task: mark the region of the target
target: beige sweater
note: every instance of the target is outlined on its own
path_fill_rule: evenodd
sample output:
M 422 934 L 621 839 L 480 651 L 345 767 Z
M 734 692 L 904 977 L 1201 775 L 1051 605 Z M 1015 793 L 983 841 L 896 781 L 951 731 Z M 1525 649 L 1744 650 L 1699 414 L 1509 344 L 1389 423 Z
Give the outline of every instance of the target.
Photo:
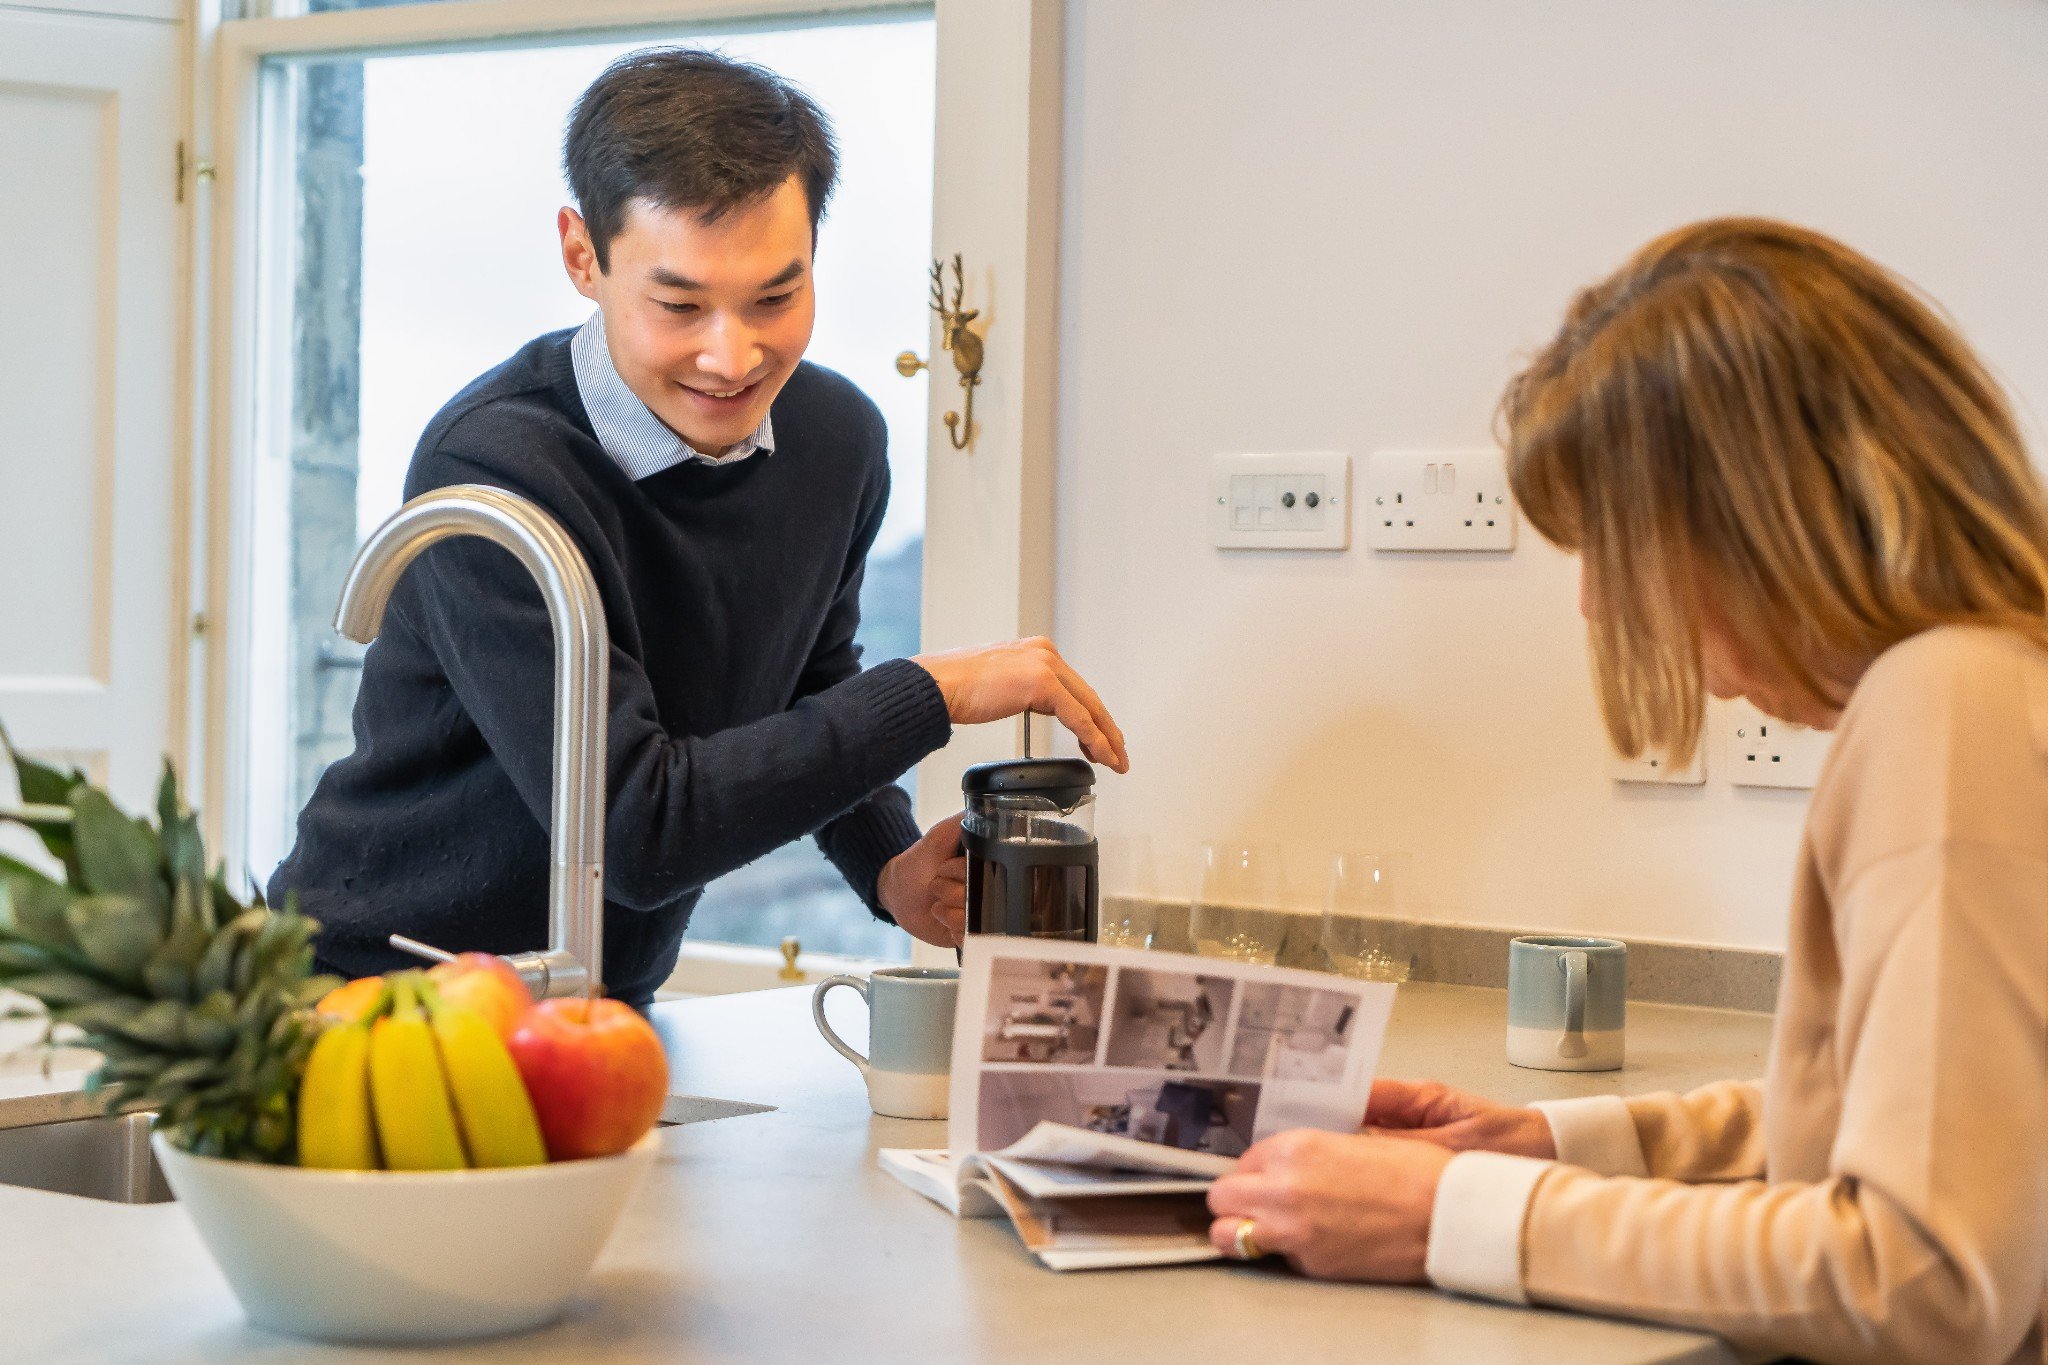
M 1430 1277 L 1445 1288 L 1703 1328 L 1756 1355 L 1795 1354 L 1825 1361 L 2043 1362 L 2048 1299 L 2048 655 L 2012 633 L 1946 626 L 1894 646 L 1865 673 L 1846 710 L 1812 799 L 1794 889 L 1788 950 L 1765 1081 L 1724 1083 L 1688 1094 L 1547 1104 L 1560 1161 L 1463 1153 L 1446 1170 L 1430 1238 Z

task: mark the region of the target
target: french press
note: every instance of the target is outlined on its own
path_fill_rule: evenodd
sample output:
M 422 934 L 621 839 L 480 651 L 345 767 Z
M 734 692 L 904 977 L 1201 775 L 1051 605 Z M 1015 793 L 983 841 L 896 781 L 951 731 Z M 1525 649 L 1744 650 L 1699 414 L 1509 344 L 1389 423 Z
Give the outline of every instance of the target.
M 1087 942 L 1096 940 L 1099 909 L 1098 844 L 1093 830 L 1094 770 L 1086 761 L 1068 758 L 1029 758 L 974 765 L 964 773 L 962 841 L 968 864 L 966 931 Z

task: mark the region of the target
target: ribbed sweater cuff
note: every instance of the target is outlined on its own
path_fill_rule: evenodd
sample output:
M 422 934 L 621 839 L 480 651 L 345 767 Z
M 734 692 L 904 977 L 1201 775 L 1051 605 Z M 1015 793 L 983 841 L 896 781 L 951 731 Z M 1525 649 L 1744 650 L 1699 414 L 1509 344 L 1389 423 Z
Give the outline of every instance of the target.
M 827 836 L 830 858 L 851 887 L 876 917 L 893 925 L 893 916 L 878 902 L 877 885 L 880 872 L 887 863 L 917 842 L 922 835 L 915 821 L 900 804 L 870 798 L 832 823 Z
M 882 663 L 838 684 L 834 690 L 855 698 L 866 715 L 868 735 L 889 772 L 900 774 L 950 742 L 952 727 L 944 697 L 935 679 L 922 667 L 904 658 Z
M 835 702 L 858 709 L 861 732 L 878 769 L 894 778 L 951 741 L 952 726 L 941 689 L 926 669 L 906 659 L 887 661 L 835 686 Z M 880 904 L 876 893 L 879 874 L 886 863 L 916 842 L 921 833 L 902 801 L 868 797 L 820 831 L 820 844 L 853 890 L 877 917 L 893 924 L 893 918 Z

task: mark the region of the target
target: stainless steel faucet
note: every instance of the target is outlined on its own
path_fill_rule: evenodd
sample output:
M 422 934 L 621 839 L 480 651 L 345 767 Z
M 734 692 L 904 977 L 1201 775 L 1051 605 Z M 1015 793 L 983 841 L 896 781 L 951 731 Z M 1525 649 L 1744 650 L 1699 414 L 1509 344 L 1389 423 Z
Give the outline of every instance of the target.
M 510 551 L 537 581 L 545 598 L 555 641 L 549 949 L 507 957 L 538 996 L 597 995 L 602 991 L 603 845 L 605 819 L 609 638 L 601 600 L 587 564 L 574 542 L 553 518 L 529 500 L 485 485 L 455 485 L 415 497 L 379 527 L 355 555 L 337 607 L 336 630 L 364 645 L 377 636 L 390 595 L 401 575 L 420 552 L 440 541 L 464 535 L 480 536 Z M 391 944 L 424 957 L 445 960 L 449 954 L 397 934 Z

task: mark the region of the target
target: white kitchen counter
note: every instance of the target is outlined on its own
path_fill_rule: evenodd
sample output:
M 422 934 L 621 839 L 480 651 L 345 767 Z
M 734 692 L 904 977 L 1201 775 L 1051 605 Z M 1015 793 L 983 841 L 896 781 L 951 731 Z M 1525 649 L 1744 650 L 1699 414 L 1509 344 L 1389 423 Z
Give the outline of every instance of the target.
M 656 1008 L 679 1091 L 775 1105 L 772 1111 L 666 1129 L 659 1163 L 604 1254 L 582 1298 L 564 1321 L 532 1334 L 437 1353 L 493 1361 L 1265 1361 L 1378 1360 L 1411 1362 L 1730 1362 L 1735 1357 L 1711 1337 L 1568 1314 L 1463 1301 L 1434 1291 L 1309 1283 L 1272 1263 L 1054 1275 L 1022 1250 L 1005 1221 L 958 1223 L 875 1168 L 876 1147 L 943 1145 L 945 1126 L 872 1117 L 855 1070 L 829 1051 L 810 1025 L 807 989 L 667 1003 Z M 126 1206 L 0 1187 L 0 1361 L 395 1361 L 422 1353 L 314 1346 L 250 1328 L 179 1206 Z M 1520 1071 L 1504 1063 L 1502 991 L 1412 984 L 1400 992 L 1381 1074 L 1437 1077 L 1508 1100 L 1653 1090 L 1760 1073 L 1769 1020 L 1760 1015 L 1665 1006 L 1631 1005 L 1629 1070 L 1594 1076 Z M 861 1037 L 857 1003 L 843 992 L 848 1036 Z

